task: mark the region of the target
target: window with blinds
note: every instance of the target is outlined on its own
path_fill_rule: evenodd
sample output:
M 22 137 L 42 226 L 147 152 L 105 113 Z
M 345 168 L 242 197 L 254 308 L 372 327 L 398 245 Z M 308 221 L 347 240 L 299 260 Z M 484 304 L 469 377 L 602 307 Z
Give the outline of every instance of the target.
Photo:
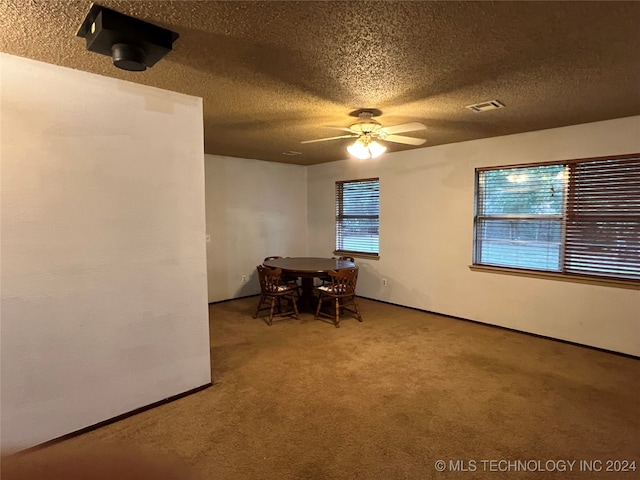
M 474 264 L 524 269 L 627 280 L 640 280 L 640 154 L 568 161 L 527 166 L 476 169 L 476 199 Z
M 379 252 L 379 178 L 336 182 L 336 195 L 335 199 L 336 217 L 336 252 L 359 253 L 377 255 Z

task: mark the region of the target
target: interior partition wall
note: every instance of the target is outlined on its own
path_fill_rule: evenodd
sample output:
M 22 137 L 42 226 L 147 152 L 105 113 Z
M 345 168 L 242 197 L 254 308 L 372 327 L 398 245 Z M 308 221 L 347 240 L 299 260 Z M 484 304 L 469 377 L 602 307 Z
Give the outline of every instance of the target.
M 7 55 L 0 54 L 1 256 L 1 438 L 3 452 L 29 447 L 208 384 L 211 380 L 207 299 L 202 101 L 197 98 Z

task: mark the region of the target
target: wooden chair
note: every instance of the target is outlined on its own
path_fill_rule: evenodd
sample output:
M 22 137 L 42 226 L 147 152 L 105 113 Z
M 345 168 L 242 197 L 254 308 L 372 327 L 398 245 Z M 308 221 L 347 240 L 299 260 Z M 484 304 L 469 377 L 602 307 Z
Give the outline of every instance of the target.
M 324 285 L 331 282 L 331 277 L 329 276 L 323 276 L 318 278 L 320 279 L 322 285 Z M 354 257 L 350 256 L 339 256 L 341 257 L 337 257 L 338 260 L 344 260 L 349 261 L 355 263 L 355 261 Z M 335 259 L 336 257 L 331 257 Z
M 270 327 L 273 323 L 273 318 L 283 316 L 293 316 L 298 320 L 297 297 L 297 289 L 295 285 L 287 284 L 282 284 L 281 279 L 282 269 L 274 269 L 258 264 L 257 268 L 261 290 L 261 297 L 255 313 L 253 317 L 257 318 L 260 311 L 268 308 L 270 309 L 269 318 L 267 323 Z M 288 299 L 289 309 L 285 311 L 282 310 L 282 299 Z
M 300 295 L 300 286 L 298 282 L 298 278 L 286 274 L 282 274 L 281 279 L 281 283 L 285 285 L 290 284 L 296 287 L 298 295 Z M 281 256 L 268 256 L 263 260 L 263 264 L 270 260 L 274 260 L 284 258 Z
M 345 311 L 353 313 L 359 322 L 363 321 L 359 311 L 355 293 L 358 273 L 358 267 L 348 269 L 332 270 L 328 272 L 331 279 L 330 283 L 318 287 L 319 295 L 318 304 L 315 317 L 316 321 L 320 316 L 324 317 L 333 318 L 333 323 L 337 329 L 340 325 L 340 314 Z M 332 301 L 334 311 L 332 315 L 320 311 L 326 301 Z

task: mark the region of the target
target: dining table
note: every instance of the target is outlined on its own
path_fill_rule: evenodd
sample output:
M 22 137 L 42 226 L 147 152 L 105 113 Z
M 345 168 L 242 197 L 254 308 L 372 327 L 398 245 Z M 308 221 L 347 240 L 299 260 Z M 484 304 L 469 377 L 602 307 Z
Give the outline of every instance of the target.
M 314 287 L 314 279 L 328 276 L 329 270 L 337 270 L 351 268 L 357 266 L 352 261 L 335 258 L 309 257 L 284 257 L 265 261 L 263 265 L 273 268 L 280 268 L 287 277 L 301 277 L 301 293 L 298 305 L 299 310 L 306 311 L 313 311 L 316 305 L 316 298 L 313 293 Z

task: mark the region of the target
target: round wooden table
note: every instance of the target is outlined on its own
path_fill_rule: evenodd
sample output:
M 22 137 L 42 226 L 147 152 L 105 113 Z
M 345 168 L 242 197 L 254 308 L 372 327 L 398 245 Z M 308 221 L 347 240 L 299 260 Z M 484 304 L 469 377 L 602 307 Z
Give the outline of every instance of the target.
M 286 257 L 265 261 L 263 265 L 273 268 L 280 268 L 288 276 L 301 278 L 302 293 L 299 303 L 299 310 L 313 311 L 315 304 L 315 298 L 313 294 L 314 282 L 313 278 L 327 276 L 329 271 L 355 267 L 355 263 L 350 261 L 333 258 L 307 257 Z

